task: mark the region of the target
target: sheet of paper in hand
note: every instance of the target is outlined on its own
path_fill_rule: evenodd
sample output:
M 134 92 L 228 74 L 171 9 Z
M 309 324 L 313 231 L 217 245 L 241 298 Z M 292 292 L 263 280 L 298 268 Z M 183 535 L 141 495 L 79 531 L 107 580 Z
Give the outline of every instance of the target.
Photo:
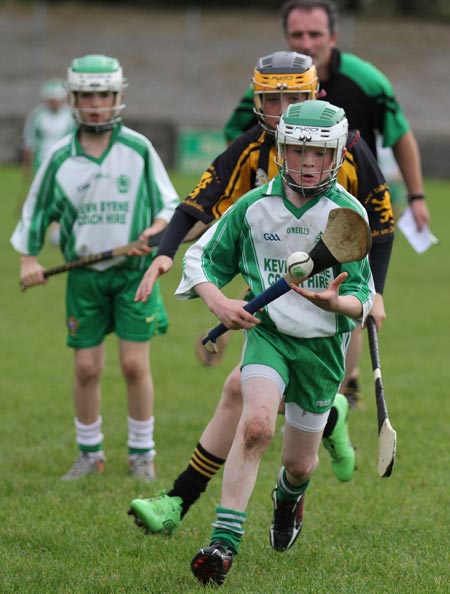
M 408 241 L 415 251 L 420 254 L 424 252 L 432 246 L 438 244 L 439 240 L 432 234 L 428 226 L 424 227 L 421 231 L 417 230 L 415 221 L 410 208 L 408 206 L 402 214 L 397 223 L 397 227 L 402 231 Z

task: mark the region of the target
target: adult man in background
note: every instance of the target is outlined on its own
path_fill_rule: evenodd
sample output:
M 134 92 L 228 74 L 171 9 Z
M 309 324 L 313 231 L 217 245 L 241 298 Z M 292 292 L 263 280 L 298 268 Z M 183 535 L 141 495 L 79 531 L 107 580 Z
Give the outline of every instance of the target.
M 290 0 L 283 4 L 281 11 L 282 25 L 288 46 L 291 50 L 311 56 L 317 68 L 321 89 L 327 101 L 344 108 L 350 128 L 357 129 L 376 156 L 376 132 L 382 136 L 384 147 L 391 147 L 407 188 L 409 205 L 419 230 L 429 223 L 429 212 L 425 199 L 420 156 L 416 139 L 395 96 L 391 83 L 376 67 L 352 54 L 342 52 L 336 48 L 338 36 L 338 14 L 336 4 L 331 0 Z M 346 373 L 341 391 L 345 393 L 353 406 L 361 406 L 358 382 L 359 371 L 358 366 L 361 354 L 363 338 L 362 332 L 359 328 L 353 335 L 347 354 Z M 227 140 L 233 139 L 240 129 L 247 129 L 253 120 L 253 98 L 249 89 L 224 127 Z

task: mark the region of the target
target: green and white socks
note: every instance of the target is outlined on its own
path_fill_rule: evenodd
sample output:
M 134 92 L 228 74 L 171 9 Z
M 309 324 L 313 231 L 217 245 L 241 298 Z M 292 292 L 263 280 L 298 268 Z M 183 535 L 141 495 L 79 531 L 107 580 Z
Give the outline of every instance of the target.
M 211 544 L 219 540 L 223 541 L 227 544 L 234 554 L 237 554 L 241 539 L 244 533 L 243 525 L 247 516 L 246 512 L 242 512 L 225 508 L 218 506 L 216 509 L 216 520 L 212 525 L 214 529 L 211 536 Z

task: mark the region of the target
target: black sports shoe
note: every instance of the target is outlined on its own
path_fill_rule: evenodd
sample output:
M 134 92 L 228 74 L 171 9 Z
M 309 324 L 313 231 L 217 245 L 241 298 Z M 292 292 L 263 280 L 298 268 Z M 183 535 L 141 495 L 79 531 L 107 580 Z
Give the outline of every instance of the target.
M 233 554 L 226 543 L 222 541 L 213 542 L 210 546 L 201 549 L 194 557 L 191 562 L 191 569 L 194 575 L 203 586 L 209 585 L 216 586 L 221 586 L 224 582 L 226 575 L 231 567 L 233 559 Z
M 270 543 L 273 549 L 279 552 L 283 552 L 287 550 L 293 545 L 300 534 L 302 526 L 304 499 L 304 493 L 299 496 L 297 500 L 283 504 L 278 502 L 276 496 L 276 487 L 272 493 L 272 498 L 274 505 L 274 513 L 272 523 L 270 529 Z

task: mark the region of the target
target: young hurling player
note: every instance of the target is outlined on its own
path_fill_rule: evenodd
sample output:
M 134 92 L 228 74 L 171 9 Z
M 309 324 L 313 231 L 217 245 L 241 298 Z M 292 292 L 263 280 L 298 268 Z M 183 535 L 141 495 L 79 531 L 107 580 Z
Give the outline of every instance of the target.
M 145 300 L 151 294 L 154 281 L 171 268 L 176 251 L 186 233 L 200 220 L 206 224 L 217 218 L 246 191 L 273 177 L 276 173 L 274 131 L 284 108 L 305 98 L 315 98 L 318 89 L 315 69 L 310 58 L 293 52 L 276 52 L 258 59 L 253 76 L 256 109 L 259 123 L 239 138 L 221 155 L 209 167 L 194 190 L 177 209 L 163 237 L 157 256 L 144 276 L 136 298 Z M 209 481 L 219 470 L 227 457 L 240 415 L 241 398 L 240 362 L 226 379 L 218 407 L 199 440 L 187 468 L 175 479 L 172 490 L 156 498 L 132 500 L 130 510 L 137 524 L 152 532 L 168 531 L 178 526 L 190 507 L 206 489 Z M 338 173 L 338 181 L 366 207 L 373 236 L 371 256 L 371 265 L 377 292 L 376 300 L 381 299 L 393 240 L 393 220 L 389 192 L 375 159 L 366 144 L 351 131 L 343 163 Z M 335 400 L 325 428 L 323 442 L 330 454 L 333 471 L 340 481 L 351 480 L 355 466 L 355 453 L 349 442 L 347 423 L 348 404 L 344 396 L 338 395 Z
M 147 138 L 122 125 L 123 92 L 127 82 L 117 59 L 101 55 L 87 55 L 73 60 L 68 70 L 67 84 L 72 110 L 77 123 L 76 131 L 56 145 L 37 173 L 24 206 L 21 219 L 12 236 L 12 245 L 21 255 L 20 277 L 24 287 L 45 282 L 44 271 L 37 258 L 42 247 L 46 229 L 53 220 L 61 225 L 61 250 L 66 261 L 108 250 L 161 231 L 166 227 L 178 203 L 178 198 L 159 157 Z M 128 409 L 128 463 L 133 476 L 148 481 L 155 479 L 154 458 L 155 454 L 153 404 L 154 390 L 150 367 L 150 339 L 167 330 L 167 319 L 158 286 L 147 303 L 132 302 L 143 272 L 153 257 L 144 250 L 133 250 L 133 255 L 147 255 L 141 258 L 123 257 L 99 263 L 83 269 L 75 269 L 68 272 L 66 299 L 67 344 L 74 349 L 74 396 L 76 439 L 79 451 L 78 459 L 63 478 L 68 480 L 103 471 L 105 458 L 100 410 L 100 384 L 105 358 L 104 339 L 108 333 L 115 332 L 119 339 L 119 359 L 126 386 Z
M 273 494 L 274 513 L 270 531 L 270 544 L 277 551 L 285 551 L 293 545 L 301 531 L 305 493 L 318 462 L 318 450 L 328 414 L 344 375 L 344 355 L 354 324 L 362 325 L 372 306 L 374 288 L 368 259 L 330 268 L 295 290 L 276 300 L 254 317 L 244 309 L 245 302 L 228 298 L 219 290 L 239 274 L 243 276 L 252 298 L 270 286 L 271 268 L 267 263 L 278 259 L 280 268 L 292 252 L 299 250 L 310 252 L 325 230 L 330 210 L 342 207 L 351 208 L 367 219 L 365 208 L 335 180 L 345 154 L 348 125 L 343 109 L 322 101 L 307 101 L 287 107 L 279 123 L 276 140 L 280 173 L 269 183 L 246 194 L 187 252 L 184 259 L 183 277 L 175 294 L 182 300 L 199 295 L 210 309 L 226 327 L 244 329 L 245 337 L 242 360 L 241 380 L 243 404 L 242 413 L 224 469 L 221 500 L 218 506 L 209 545 L 198 552 L 190 563 L 193 573 L 203 585 L 222 585 L 240 546 L 247 514 L 246 509 L 256 481 L 260 460 L 273 438 L 280 401 L 284 398 L 286 422 L 283 434 L 282 465 Z M 270 242 L 266 238 L 276 234 L 280 241 Z M 294 229 L 302 230 L 297 234 L 289 233 Z

